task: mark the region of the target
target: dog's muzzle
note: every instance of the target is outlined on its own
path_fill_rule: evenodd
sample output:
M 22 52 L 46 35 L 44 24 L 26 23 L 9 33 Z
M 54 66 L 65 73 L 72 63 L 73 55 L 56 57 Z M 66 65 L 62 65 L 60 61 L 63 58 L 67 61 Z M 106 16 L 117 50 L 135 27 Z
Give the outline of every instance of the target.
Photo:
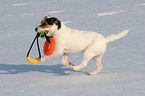
M 36 33 L 38 30 L 38 28 L 35 28 Z M 41 35 L 39 36 L 43 38 L 44 36 L 45 35 Z
M 41 34 L 39 35 L 43 38 L 44 37 L 44 33 L 41 31 L 43 33 L 38 32 L 38 28 L 36 26 L 35 31 Z M 45 34 L 46 34 L 50 31 L 48 31 L 46 29 Z

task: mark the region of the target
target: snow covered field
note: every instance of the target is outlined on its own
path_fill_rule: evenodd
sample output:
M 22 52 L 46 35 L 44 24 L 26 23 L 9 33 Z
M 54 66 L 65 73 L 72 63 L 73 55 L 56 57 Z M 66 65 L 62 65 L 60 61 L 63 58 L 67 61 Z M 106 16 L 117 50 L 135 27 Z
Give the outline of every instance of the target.
M 0 67 L 0 96 L 145 96 L 145 0 L 0 0 Z M 86 68 L 76 72 L 62 65 L 61 64 L 61 57 L 58 57 L 49 59 L 45 62 L 41 62 L 35 65 L 29 63 L 26 59 L 26 54 L 33 39 L 36 33 L 35 34 L 34 28 L 39 25 L 42 18 L 47 15 L 49 15 L 57 17 L 69 27 L 77 29 L 84 30 L 94 31 L 102 34 L 106 37 L 112 34 L 121 32 L 121 31 L 126 29 L 130 29 L 128 35 L 121 39 L 108 44 L 107 50 L 102 60 L 103 69 L 98 75 L 92 76 L 88 76 L 86 72 L 95 70 L 95 63 L 91 60 Z M 78 53 L 79 54 L 72 54 L 68 60 L 72 62 L 76 65 L 80 63 L 82 58 L 82 54 Z M 37 57 L 37 50 L 35 46 L 30 53 L 32 57 Z M 41 51 L 45 40 L 39 39 L 41 43 Z

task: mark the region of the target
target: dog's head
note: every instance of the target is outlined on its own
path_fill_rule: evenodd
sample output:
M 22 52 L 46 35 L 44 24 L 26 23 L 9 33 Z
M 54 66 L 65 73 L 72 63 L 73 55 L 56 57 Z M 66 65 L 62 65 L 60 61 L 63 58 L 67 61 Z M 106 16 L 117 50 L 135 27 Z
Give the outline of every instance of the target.
M 59 30 L 61 27 L 61 23 L 57 18 L 48 16 L 45 16 L 43 20 L 42 20 L 40 25 L 37 27 L 35 29 L 36 32 L 46 31 L 48 35 L 51 35 L 55 33 L 55 31 Z

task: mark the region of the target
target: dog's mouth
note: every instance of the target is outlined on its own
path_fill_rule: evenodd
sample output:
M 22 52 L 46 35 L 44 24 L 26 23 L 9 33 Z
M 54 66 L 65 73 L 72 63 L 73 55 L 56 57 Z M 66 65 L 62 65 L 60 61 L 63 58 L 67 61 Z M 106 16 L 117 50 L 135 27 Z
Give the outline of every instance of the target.
M 40 29 L 36 27 L 35 30 L 35 31 L 41 35 L 39 36 L 43 38 L 45 35 L 48 35 L 49 31 L 42 28 L 40 28 Z
M 45 31 L 45 32 L 41 34 L 40 33 L 40 37 L 44 38 L 44 34 L 48 35 L 48 32 L 50 31 L 46 30 Z

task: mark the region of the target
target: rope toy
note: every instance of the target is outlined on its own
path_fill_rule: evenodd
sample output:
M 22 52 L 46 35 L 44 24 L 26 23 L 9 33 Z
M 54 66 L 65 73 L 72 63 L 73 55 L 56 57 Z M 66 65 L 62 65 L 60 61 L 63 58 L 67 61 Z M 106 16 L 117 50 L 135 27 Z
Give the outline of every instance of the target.
M 42 32 L 37 33 L 27 53 L 26 59 L 31 63 L 34 64 L 39 63 L 41 58 L 41 54 L 40 50 L 39 45 L 38 37 L 40 37 L 40 34 L 44 36 L 45 36 L 46 40 L 44 44 L 43 51 L 45 55 L 49 56 L 53 54 L 55 47 L 55 39 L 51 36 L 47 36 L 45 35 L 49 32 L 45 31 L 40 31 Z M 30 52 L 36 39 L 37 39 L 37 45 L 39 56 L 38 58 L 31 58 L 29 55 Z

